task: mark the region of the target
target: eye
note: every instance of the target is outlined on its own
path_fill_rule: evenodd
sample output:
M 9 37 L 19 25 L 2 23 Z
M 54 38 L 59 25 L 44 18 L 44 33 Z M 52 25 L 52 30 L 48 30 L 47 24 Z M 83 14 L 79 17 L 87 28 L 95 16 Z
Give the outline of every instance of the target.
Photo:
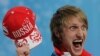
M 85 31 L 87 30 L 86 26 L 82 26 L 82 30 Z
M 76 26 L 71 26 L 70 29 L 72 31 L 76 30 L 78 27 Z

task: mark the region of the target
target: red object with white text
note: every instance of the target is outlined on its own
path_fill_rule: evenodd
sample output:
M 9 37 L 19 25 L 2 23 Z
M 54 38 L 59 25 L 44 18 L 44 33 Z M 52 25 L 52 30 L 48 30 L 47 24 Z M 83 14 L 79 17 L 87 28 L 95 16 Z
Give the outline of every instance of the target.
M 56 47 L 54 47 L 56 55 L 59 56 L 71 56 L 71 54 L 67 52 L 65 53 L 60 50 Z M 84 49 L 83 48 L 82 54 L 79 56 L 93 56 L 91 54 Z
M 22 6 L 16 6 L 18 7 L 11 8 L 6 14 L 4 18 L 2 23 L 3 27 L 4 34 L 14 41 L 17 45 L 21 46 L 23 44 L 27 44 L 28 42 L 30 49 L 33 48 L 38 45 L 42 42 L 42 38 L 40 33 L 37 27 L 35 22 L 36 20 L 36 16 L 34 12 L 32 12 L 32 10 L 26 7 Z

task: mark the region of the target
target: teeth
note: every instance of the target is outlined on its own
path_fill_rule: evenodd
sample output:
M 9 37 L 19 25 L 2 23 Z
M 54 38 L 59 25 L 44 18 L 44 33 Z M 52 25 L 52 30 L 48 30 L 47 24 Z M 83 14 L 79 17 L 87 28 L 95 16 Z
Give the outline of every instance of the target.
M 80 40 L 75 40 L 74 39 L 73 44 L 75 47 L 78 47 L 83 44 L 81 43 L 84 41 Z
M 82 40 L 76 40 L 73 42 L 82 42 Z

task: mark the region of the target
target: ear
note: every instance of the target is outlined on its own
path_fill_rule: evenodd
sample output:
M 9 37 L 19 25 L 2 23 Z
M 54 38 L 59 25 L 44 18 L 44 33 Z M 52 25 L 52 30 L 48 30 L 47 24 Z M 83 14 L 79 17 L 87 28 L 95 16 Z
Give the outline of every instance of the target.
M 54 31 L 56 37 L 60 40 L 63 39 L 61 37 L 61 33 L 57 30 Z

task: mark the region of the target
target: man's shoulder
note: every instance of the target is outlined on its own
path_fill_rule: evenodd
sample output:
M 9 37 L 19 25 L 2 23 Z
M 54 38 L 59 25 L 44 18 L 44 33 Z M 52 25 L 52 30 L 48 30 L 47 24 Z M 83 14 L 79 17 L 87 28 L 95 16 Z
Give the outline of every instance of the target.
M 84 49 L 81 56 L 92 56 L 89 52 Z

